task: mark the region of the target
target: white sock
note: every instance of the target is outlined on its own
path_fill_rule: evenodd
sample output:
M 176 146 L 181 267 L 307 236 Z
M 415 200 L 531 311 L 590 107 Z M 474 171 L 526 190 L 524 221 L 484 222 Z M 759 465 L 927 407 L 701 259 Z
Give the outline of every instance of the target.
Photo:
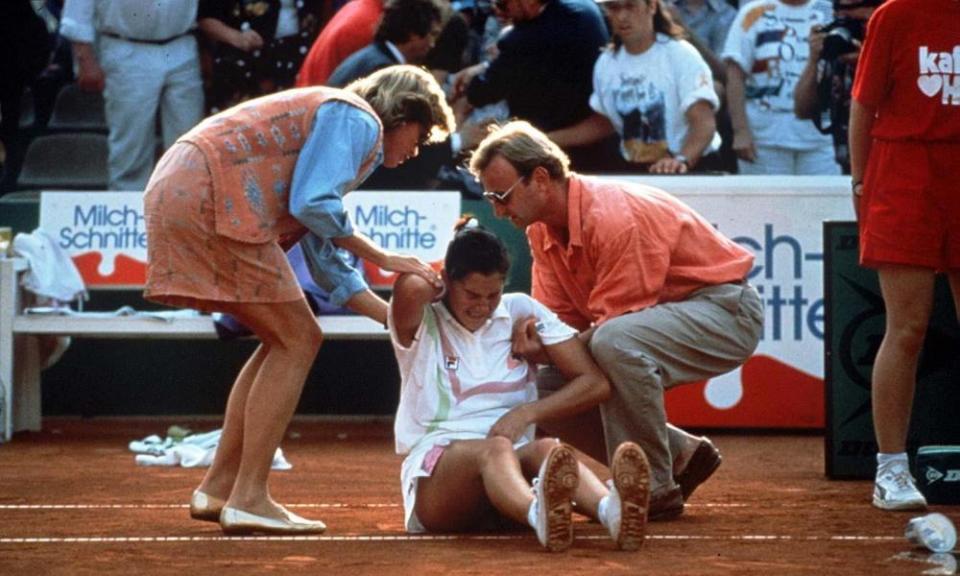
M 602 497 L 599 503 L 597 512 L 598 518 L 601 523 L 605 528 L 609 529 L 608 509 L 609 507 L 610 499 L 609 495 Z
M 527 520 L 530 526 L 535 530 L 537 529 L 537 521 L 538 517 L 537 508 L 537 501 L 535 497 L 528 509 L 527 516 Z
M 909 466 L 906 452 L 892 453 L 878 453 L 877 456 L 878 472 L 885 470 L 894 465 L 899 464 L 906 468 L 910 467 Z

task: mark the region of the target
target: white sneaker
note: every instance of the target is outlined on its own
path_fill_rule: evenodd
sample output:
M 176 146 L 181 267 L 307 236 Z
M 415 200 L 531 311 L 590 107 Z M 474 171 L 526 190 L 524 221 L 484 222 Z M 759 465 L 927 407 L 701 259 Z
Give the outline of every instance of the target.
M 873 505 L 884 510 L 905 510 L 924 509 L 928 506 L 925 498 L 915 485 L 915 481 L 906 467 L 901 464 L 892 464 L 878 471 L 875 483 L 873 497 Z
M 573 535 L 571 516 L 573 495 L 579 483 L 578 463 L 571 449 L 559 443 L 550 452 L 541 466 L 538 477 L 534 479 L 533 487 L 536 510 L 536 534 L 540 543 L 551 552 L 566 550 L 572 543 Z
M 649 506 L 650 486 L 650 470 L 648 461 L 642 449 L 632 442 L 625 442 L 618 447 L 612 459 L 610 489 L 607 511 L 607 525 L 609 533 L 621 550 L 637 550 L 644 541 Z

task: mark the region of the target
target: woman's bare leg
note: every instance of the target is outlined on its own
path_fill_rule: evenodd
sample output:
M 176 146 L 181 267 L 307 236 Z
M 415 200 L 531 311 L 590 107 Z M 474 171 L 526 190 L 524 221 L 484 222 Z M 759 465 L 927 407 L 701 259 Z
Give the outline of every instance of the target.
M 268 351 L 266 345 L 260 344 L 245 364 L 231 389 L 226 408 L 222 435 L 212 463 L 198 489 L 209 496 L 225 501 L 231 493 L 240 464 L 242 449 L 243 427 L 243 414 L 250 389 Z
M 500 437 L 481 440 L 456 441 L 446 448 L 430 477 L 419 478 L 415 514 L 427 530 L 447 532 L 469 531 L 475 528 L 479 521 L 494 508 L 505 516 L 523 524 L 527 524 L 527 513 L 534 498 L 510 440 Z
M 212 467 L 200 487 L 209 487 L 212 495 L 218 496 L 233 475 L 233 481 L 227 502 L 227 506 L 269 518 L 285 519 L 284 513 L 270 498 L 267 481 L 273 456 L 293 415 L 305 380 L 322 341 L 322 333 L 304 299 L 290 302 L 263 304 L 233 304 L 222 306 L 223 310 L 235 316 L 255 333 L 262 343 L 241 372 L 231 393 L 225 418 L 223 437 L 218 451 L 219 466 Z
M 876 357 L 872 373 L 873 422 L 880 453 L 898 453 L 904 451 L 914 395 L 918 361 L 932 308 L 934 274 L 931 269 L 901 266 L 886 266 L 879 269 L 880 285 L 886 309 L 886 331 Z

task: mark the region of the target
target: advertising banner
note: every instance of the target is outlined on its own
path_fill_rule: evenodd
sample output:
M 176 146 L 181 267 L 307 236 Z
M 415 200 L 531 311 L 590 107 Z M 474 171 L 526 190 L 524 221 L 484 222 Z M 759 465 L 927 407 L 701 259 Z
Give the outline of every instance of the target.
M 351 192 L 344 197 L 344 204 L 355 228 L 365 234 L 382 247 L 392 251 L 416 256 L 433 265 L 438 271 L 441 267 L 447 246 L 453 237 L 453 229 L 461 214 L 460 193 L 452 191 L 425 191 L 421 192 L 401 191 L 364 191 Z M 373 287 L 385 288 L 392 286 L 396 275 L 365 261 L 365 273 L 369 284 Z
M 53 236 L 72 257 L 88 287 L 117 287 L 142 285 L 145 280 L 146 258 L 146 231 L 141 192 L 76 192 L 54 191 L 41 193 L 39 226 Z
M 142 195 L 138 192 L 73 192 L 58 191 L 41 193 L 40 226 L 55 237 L 62 247 L 71 255 L 88 287 L 109 287 L 140 286 L 145 282 L 146 250 L 146 234 Z M 393 251 L 417 256 L 440 267 L 455 224 L 460 215 L 460 194 L 451 191 L 401 192 L 354 191 L 344 197 L 344 205 L 355 227 L 383 247 Z M 389 288 L 395 276 L 365 262 L 365 272 L 372 286 Z
M 755 264 L 748 278 L 763 300 L 766 324 L 756 353 L 741 369 L 703 383 L 676 387 L 666 394 L 669 419 L 680 426 L 772 428 L 822 428 L 824 424 L 823 350 L 824 330 L 822 221 L 838 219 L 845 220 L 853 218 L 849 177 L 730 177 L 719 178 L 701 177 L 632 177 L 627 179 L 667 190 L 698 211 L 722 232 L 755 254 Z

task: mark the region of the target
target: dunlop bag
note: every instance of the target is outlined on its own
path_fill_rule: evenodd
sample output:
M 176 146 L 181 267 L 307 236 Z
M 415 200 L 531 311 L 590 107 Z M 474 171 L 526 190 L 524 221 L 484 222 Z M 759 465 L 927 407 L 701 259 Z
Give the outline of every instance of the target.
M 919 487 L 930 504 L 960 504 L 960 446 L 952 445 L 932 445 L 920 447 L 917 452 L 916 465 L 918 473 Z

